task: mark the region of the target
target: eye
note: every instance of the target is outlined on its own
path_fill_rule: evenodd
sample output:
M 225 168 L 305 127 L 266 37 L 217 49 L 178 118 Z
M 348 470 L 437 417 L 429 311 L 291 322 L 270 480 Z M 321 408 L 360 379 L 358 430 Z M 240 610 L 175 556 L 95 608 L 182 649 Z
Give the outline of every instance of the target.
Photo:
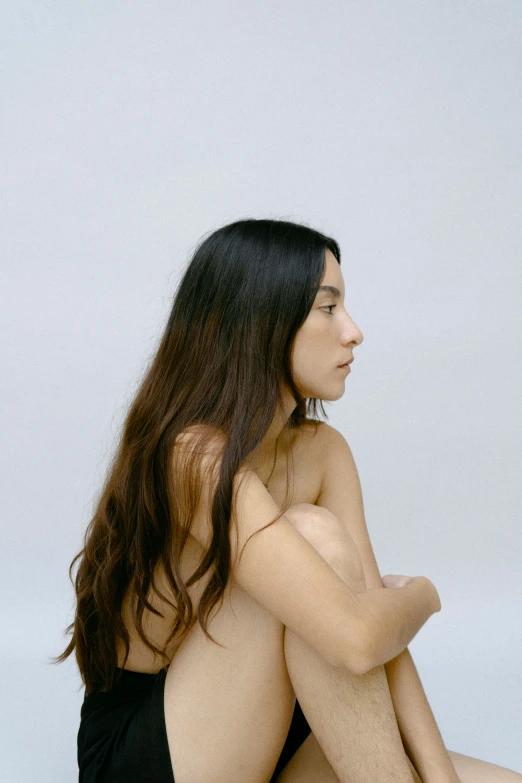
M 320 308 L 322 310 L 324 310 L 330 308 L 335 308 L 336 306 L 336 304 L 331 305 Z M 331 311 L 329 314 L 333 314 Z

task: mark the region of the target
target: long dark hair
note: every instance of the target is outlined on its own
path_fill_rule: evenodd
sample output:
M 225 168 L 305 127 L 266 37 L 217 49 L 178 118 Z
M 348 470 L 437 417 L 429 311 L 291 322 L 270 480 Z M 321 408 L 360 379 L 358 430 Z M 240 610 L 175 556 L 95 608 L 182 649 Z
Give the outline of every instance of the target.
M 130 584 L 137 597 L 136 626 L 142 640 L 168 663 L 164 650 L 154 646 L 143 632 L 142 617 L 145 608 L 160 616 L 147 600 L 156 564 L 162 564 L 176 605 L 156 590 L 177 613 L 167 645 L 175 636 L 182 642 L 197 618 L 206 636 L 215 642 L 206 629 L 210 612 L 223 595 L 229 575 L 231 555 L 229 533 L 234 477 L 249 455 L 263 439 L 281 402 L 281 384 L 289 389 L 297 403 L 285 427 L 317 426 L 317 404 L 327 419 L 322 401 L 301 396 L 292 376 L 291 359 L 294 337 L 309 313 L 324 272 L 327 247 L 341 263 L 338 242 L 305 225 L 282 220 L 244 219 L 224 226 L 204 238 L 197 247 L 180 282 L 164 332 L 125 419 L 122 434 L 97 500 L 96 510 L 85 532 L 83 549 L 72 560 L 68 575 L 75 588 L 76 606 L 75 618 L 65 631 L 73 635 L 63 654 L 50 658 L 52 664 L 64 661 L 74 650 L 85 691 L 112 689 L 117 671 L 117 636 L 124 641 L 127 661 L 130 645 L 122 614 L 122 601 Z M 181 558 L 202 488 L 202 476 L 191 459 L 182 471 L 172 471 L 171 455 L 177 435 L 193 425 L 203 425 L 196 453 L 203 454 L 212 432 L 224 434 L 217 485 L 211 506 L 212 541 L 198 568 L 185 584 L 180 573 Z M 201 598 L 196 619 L 187 587 L 199 580 L 211 567 L 215 569 Z M 71 572 L 77 559 L 81 558 L 74 583 Z

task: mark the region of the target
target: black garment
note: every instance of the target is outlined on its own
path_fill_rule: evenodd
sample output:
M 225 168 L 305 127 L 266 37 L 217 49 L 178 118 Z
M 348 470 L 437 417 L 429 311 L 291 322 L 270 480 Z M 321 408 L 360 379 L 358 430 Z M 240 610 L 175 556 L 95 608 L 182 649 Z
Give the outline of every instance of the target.
M 131 779 L 141 783 L 175 783 L 168 745 L 164 711 L 164 688 L 167 669 L 162 669 L 156 674 L 141 673 L 122 669 L 120 680 L 110 692 L 94 691 L 84 696 L 77 739 L 77 755 L 79 770 L 79 783 L 128 783 Z M 291 726 L 270 783 L 272 783 L 309 734 L 311 730 L 297 700 Z

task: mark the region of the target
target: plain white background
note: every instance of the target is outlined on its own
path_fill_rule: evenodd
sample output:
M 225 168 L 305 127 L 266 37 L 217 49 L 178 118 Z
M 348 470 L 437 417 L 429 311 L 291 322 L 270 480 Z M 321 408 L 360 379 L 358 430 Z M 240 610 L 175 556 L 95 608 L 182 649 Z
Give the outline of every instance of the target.
M 341 245 L 347 309 L 365 334 L 341 400 L 326 406 L 331 424 L 341 430 L 352 447 L 361 478 L 367 522 L 381 573 L 426 574 L 439 590 L 443 610 L 429 620 L 409 646 L 447 748 L 522 771 L 521 458 L 521 70 L 522 7 L 518 1 L 474 2 L 245 2 L 34 2 L 4 6 L 2 26 L 2 349 L 3 498 L 1 562 L 2 782 L 68 783 L 76 778 L 76 736 L 83 690 L 73 656 L 57 667 L 46 660 L 66 647 L 65 627 L 73 618 L 73 591 L 66 571 L 78 549 L 125 412 L 167 317 L 180 275 L 201 235 L 242 217 L 272 217 L 303 221 L 335 237 Z

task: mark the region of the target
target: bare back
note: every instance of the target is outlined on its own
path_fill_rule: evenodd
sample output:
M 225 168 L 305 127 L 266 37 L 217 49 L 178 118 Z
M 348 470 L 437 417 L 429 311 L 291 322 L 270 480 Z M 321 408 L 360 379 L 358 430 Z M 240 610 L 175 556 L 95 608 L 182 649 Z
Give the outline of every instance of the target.
M 278 454 L 277 462 L 267 487 L 276 504 L 281 507 L 285 499 L 287 479 L 286 461 L 288 456 L 290 504 L 307 503 L 314 504 L 319 496 L 322 478 L 320 441 L 321 425 L 315 430 L 314 426 L 309 425 L 294 431 L 288 453 Z M 141 640 L 133 623 L 130 602 L 132 598 L 128 590 L 123 603 L 123 619 L 130 637 L 130 651 L 124 669 L 155 674 L 167 663 L 158 656 Z M 145 609 L 143 616 L 143 628 L 149 639 L 159 648 L 163 648 L 175 621 L 175 611 L 150 589 L 148 599 L 153 607 L 163 614 L 163 619 Z M 203 550 L 201 545 L 195 537 L 190 535 L 182 556 L 181 571 L 184 582 L 190 577 L 201 561 Z M 188 588 L 195 614 L 211 575 L 210 569 L 201 580 Z M 160 590 L 174 603 L 163 568 L 158 564 L 155 573 L 155 580 Z M 166 649 L 169 661 L 173 660 L 180 643 L 175 637 Z M 118 639 L 118 666 L 123 667 L 125 649 L 122 641 Z

